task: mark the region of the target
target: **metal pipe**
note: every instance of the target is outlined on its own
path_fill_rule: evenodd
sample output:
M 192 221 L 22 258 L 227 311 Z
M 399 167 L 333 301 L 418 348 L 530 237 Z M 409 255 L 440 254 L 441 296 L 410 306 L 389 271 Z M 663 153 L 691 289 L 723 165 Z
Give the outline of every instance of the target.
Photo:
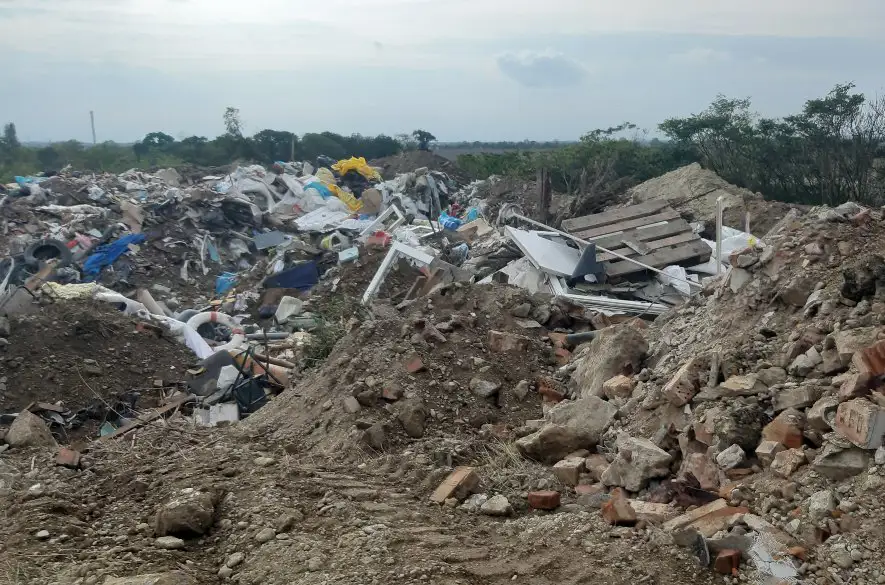
M 513 213 L 512 216 L 537 226 L 542 227 L 579 243 L 589 246 L 592 242 L 577 237 L 573 235 L 528 218 L 519 214 Z M 627 261 L 659 274 L 665 274 L 664 272 L 634 259 L 625 256 L 596 244 L 597 249 L 601 251 L 612 255 L 622 260 Z M 692 286 L 703 289 L 703 285 L 689 280 L 666 274 L 668 278 L 686 283 Z
M 716 235 L 716 244 L 715 248 L 716 256 L 716 272 L 718 276 L 721 272 L 722 265 L 721 256 L 722 228 L 722 216 L 723 212 L 722 205 L 723 198 L 721 196 L 717 198 Z

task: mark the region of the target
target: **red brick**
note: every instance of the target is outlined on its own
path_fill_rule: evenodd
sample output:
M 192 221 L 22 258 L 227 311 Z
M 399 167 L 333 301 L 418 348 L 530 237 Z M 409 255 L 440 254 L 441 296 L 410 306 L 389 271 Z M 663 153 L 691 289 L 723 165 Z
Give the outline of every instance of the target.
M 420 355 L 412 354 L 407 360 L 404 366 L 407 372 L 414 374 L 425 370 L 425 365 L 424 367 L 423 361 Z
M 529 492 L 527 497 L 529 506 L 534 509 L 541 510 L 554 510 L 560 506 L 561 496 L 559 492 L 553 491 L 536 491 L 534 492 Z
M 566 365 L 569 363 L 572 353 L 568 350 L 562 347 L 554 349 L 555 359 L 556 363 L 561 366 Z
M 480 479 L 473 467 L 458 467 L 440 484 L 430 497 L 431 501 L 440 504 L 453 497 L 459 499 L 463 499 L 470 495 L 479 485 Z
M 58 465 L 74 469 L 79 468 L 81 454 L 77 451 L 66 448 L 61 448 L 57 454 L 56 463 Z
M 559 384 L 554 380 L 548 377 L 539 377 L 537 381 L 538 387 L 538 392 L 544 400 L 557 403 L 565 399 L 565 392 L 561 390 Z
M 612 491 L 610 499 L 604 504 L 601 510 L 603 518 L 610 524 L 629 526 L 634 525 L 637 521 L 637 516 L 635 511 L 629 502 L 624 492 L 620 487 Z
M 873 376 L 880 376 L 885 374 L 885 339 L 871 346 L 856 352 L 853 357 L 852 360 L 859 373 L 867 373 Z
M 724 549 L 719 552 L 714 562 L 714 570 L 720 574 L 731 575 L 735 573 L 740 565 L 741 555 L 740 550 L 732 549 Z
M 883 445 L 883 435 L 885 435 L 885 410 L 872 402 L 862 399 L 855 399 L 841 404 L 838 408 L 835 421 L 835 430 L 842 436 L 846 438 L 856 445 L 864 449 L 876 449 Z
M 873 378 L 869 373 L 865 372 L 852 374 L 847 377 L 840 387 L 838 394 L 839 401 L 842 402 L 865 396 L 869 394 Z
M 775 418 L 772 422 L 765 426 L 762 432 L 762 437 L 766 440 L 778 442 L 788 448 L 796 449 L 801 448 L 803 441 L 803 434 L 802 421 L 792 413 L 788 411 L 784 411 Z
M 528 338 L 514 334 L 491 330 L 488 334 L 488 343 L 491 350 L 497 352 L 526 352 L 529 348 L 532 341 Z

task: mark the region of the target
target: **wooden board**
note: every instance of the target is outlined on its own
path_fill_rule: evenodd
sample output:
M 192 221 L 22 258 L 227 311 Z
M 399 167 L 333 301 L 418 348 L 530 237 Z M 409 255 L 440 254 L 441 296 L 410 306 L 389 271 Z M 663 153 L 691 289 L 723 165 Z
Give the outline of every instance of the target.
M 635 257 L 639 260 L 659 249 L 669 247 L 694 241 L 698 239 L 697 235 L 691 232 L 685 232 L 676 235 L 645 243 L 648 249 L 644 254 L 640 255 L 629 247 L 610 248 L 614 252 L 627 257 Z M 618 258 L 612 254 L 606 253 L 597 253 L 597 262 L 604 262 Z
M 643 217 L 622 222 L 589 229 L 572 232 L 575 236 L 584 239 L 589 239 L 614 233 L 629 230 L 643 226 L 656 223 L 681 219 L 680 213 L 672 209 L 665 209 L 659 213 Z
M 638 257 L 636 259 L 654 268 L 662 268 L 669 265 L 684 263 L 693 259 L 696 263 L 703 263 L 712 255 L 712 251 L 708 245 L 698 238 L 697 240 L 673 247 L 660 249 L 649 255 Z M 644 268 L 626 260 L 621 260 L 614 262 L 609 262 L 606 266 L 606 274 L 611 278 L 620 277 L 630 274 L 644 271 Z
M 668 206 L 668 202 L 653 201 L 596 214 L 569 219 L 562 222 L 563 229 L 572 233 L 628 221 L 656 214 Z
M 115 439 L 120 437 L 131 431 L 157 419 L 181 406 L 195 397 L 189 394 L 184 394 L 173 399 L 164 406 L 142 415 L 138 418 L 126 425 L 120 427 L 113 432 L 97 439 L 96 442 L 101 442 Z
M 601 237 L 591 240 L 594 244 L 610 249 L 614 249 L 622 246 L 622 242 L 626 239 L 635 242 L 647 242 L 685 232 L 691 232 L 691 226 L 683 219 L 679 219 L 660 225 L 629 230 L 625 232 Z

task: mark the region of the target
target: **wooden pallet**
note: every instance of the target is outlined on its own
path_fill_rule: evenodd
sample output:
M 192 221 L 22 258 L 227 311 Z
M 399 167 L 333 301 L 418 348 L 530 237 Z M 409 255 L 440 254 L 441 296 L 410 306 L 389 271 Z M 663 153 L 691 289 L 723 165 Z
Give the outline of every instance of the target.
M 692 265 L 706 262 L 712 254 L 709 246 L 694 233 L 688 223 L 674 210 L 662 202 L 649 202 L 598 214 L 575 218 L 563 221 L 563 229 L 578 237 L 592 242 L 628 258 L 632 258 L 654 268 L 662 268 L 669 265 Z M 618 278 L 645 271 L 643 267 L 619 258 L 613 254 L 598 251 L 596 261 L 605 263 L 606 275 L 611 278 Z

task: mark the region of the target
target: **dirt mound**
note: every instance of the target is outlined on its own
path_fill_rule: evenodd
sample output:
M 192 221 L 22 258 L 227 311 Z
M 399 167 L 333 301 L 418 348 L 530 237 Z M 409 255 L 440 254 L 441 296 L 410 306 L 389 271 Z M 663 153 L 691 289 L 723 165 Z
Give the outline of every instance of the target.
M 161 397 L 162 388 L 154 388 L 154 380 L 162 380 L 167 388 L 184 379 L 186 370 L 195 360 L 191 351 L 171 338 L 158 337 L 156 332 L 142 328 L 107 303 L 68 301 L 44 307 L 38 314 L 12 316 L 9 343 L 0 365 L 0 375 L 5 382 L 0 398 L 0 412 L 16 412 L 33 402 L 58 403 L 71 412 L 83 411 L 69 429 L 56 428 L 62 441 L 93 436 L 110 409 L 121 401 L 138 410 L 156 405 Z
M 371 166 L 380 168 L 382 176 L 386 181 L 395 178 L 398 174 L 412 172 L 419 168 L 425 167 L 434 171 L 442 171 L 456 178 L 462 178 L 456 165 L 448 159 L 428 151 L 415 150 L 370 161 Z

